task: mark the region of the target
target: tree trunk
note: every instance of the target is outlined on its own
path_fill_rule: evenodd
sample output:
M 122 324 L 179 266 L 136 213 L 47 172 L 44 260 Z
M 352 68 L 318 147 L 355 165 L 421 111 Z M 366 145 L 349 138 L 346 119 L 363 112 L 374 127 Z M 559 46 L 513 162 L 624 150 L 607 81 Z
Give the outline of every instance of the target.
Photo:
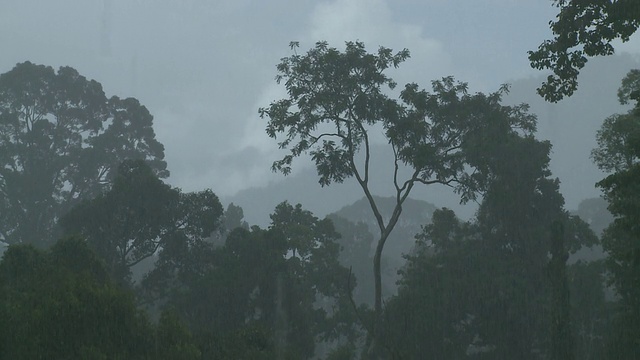
M 387 228 L 382 234 L 377 244 L 373 262 L 374 272 L 375 297 L 374 310 L 374 315 L 373 334 L 368 335 L 371 336 L 369 347 L 367 350 L 367 357 L 370 359 L 382 359 L 383 335 L 383 330 L 384 326 L 383 321 L 382 294 L 381 267 L 381 257 L 384 246 L 390 233 L 389 228 Z

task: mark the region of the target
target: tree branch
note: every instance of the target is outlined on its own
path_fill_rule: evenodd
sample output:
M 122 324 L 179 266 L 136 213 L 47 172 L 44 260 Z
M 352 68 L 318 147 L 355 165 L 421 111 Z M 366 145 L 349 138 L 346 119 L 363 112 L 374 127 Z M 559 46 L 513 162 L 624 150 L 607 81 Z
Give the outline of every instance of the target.
M 345 136 L 338 133 L 324 133 L 317 136 L 315 136 L 308 134 L 308 137 L 313 141 L 309 144 L 311 145 L 315 145 L 318 141 L 324 137 L 330 137 L 332 136 L 337 137 L 343 139 L 345 139 Z

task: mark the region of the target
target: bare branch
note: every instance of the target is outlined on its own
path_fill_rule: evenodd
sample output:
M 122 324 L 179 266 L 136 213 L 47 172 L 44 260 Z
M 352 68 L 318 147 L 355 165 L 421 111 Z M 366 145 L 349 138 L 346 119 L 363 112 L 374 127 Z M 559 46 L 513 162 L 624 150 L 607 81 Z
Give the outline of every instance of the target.
M 324 137 L 337 137 L 343 139 L 345 139 L 345 136 L 338 133 L 324 133 L 317 136 L 310 135 L 308 135 L 311 139 L 312 141 L 310 145 L 314 145 L 320 140 Z
M 425 185 L 438 184 L 440 184 L 448 186 L 453 186 L 450 184 L 459 182 L 457 178 L 453 177 L 447 180 L 441 180 L 437 179 L 433 180 L 426 180 L 419 178 L 414 179 L 414 181 L 418 182 Z

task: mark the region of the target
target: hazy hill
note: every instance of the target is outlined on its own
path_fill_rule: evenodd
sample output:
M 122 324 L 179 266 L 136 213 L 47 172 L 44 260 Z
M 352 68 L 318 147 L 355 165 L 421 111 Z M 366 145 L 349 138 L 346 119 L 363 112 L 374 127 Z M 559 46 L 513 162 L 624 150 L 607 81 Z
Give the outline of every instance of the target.
M 385 252 L 389 257 L 399 261 L 403 253 L 408 253 L 414 245 L 415 239 L 415 235 L 420 232 L 422 226 L 431 222 L 432 214 L 436 210 L 436 206 L 425 201 L 408 198 L 403 205 L 403 211 L 399 220 L 385 246 Z M 376 221 L 367 199 L 364 197 L 352 204 L 344 207 L 334 214 L 355 223 L 360 222 L 365 223 L 376 241 L 379 236 L 379 229 Z M 395 198 L 391 197 L 375 197 L 377 204 L 382 215 L 386 222 L 391 216 L 395 203 Z M 373 247 L 370 254 L 373 254 Z
M 338 211 L 328 215 L 334 222 L 337 231 L 342 234 L 341 244 L 343 248 L 340 259 L 344 266 L 351 267 L 358 281 L 358 286 L 355 290 L 354 297 L 357 301 L 370 303 L 373 299 L 373 256 L 380 232 L 367 198 L 362 198 L 352 204 L 344 207 Z M 433 204 L 423 201 L 408 198 L 404 203 L 402 215 L 386 243 L 382 259 L 383 296 L 388 296 L 396 292 L 397 271 L 404 265 L 405 261 L 403 254 L 409 253 L 414 246 L 416 234 L 421 231 L 421 227 L 431 222 L 432 215 L 436 208 Z M 374 197 L 385 222 L 391 216 L 395 203 L 395 197 Z

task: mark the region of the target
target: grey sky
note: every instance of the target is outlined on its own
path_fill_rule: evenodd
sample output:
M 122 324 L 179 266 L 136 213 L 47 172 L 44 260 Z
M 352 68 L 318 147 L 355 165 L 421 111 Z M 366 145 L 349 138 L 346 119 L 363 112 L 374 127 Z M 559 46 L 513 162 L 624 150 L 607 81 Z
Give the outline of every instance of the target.
M 502 83 L 538 73 L 530 68 L 525 54 L 551 35 L 547 25 L 556 12 L 549 0 L 342 0 L 325 1 L 293 0 L 248 1 L 162 0 L 0 0 L 0 41 L 4 55 L 0 58 L 0 72 L 9 71 L 15 64 L 26 60 L 52 66 L 70 65 L 84 75 L 102 83 L 107 95 L 136 96 L 154 115 L 158 139 L 166 145 L 166 157 L 172 174 L 169 182 L 188 191 L 209 188 L 222 195 L 229 195 L 241 189 L 279 179 L 281 175 L 269 173 L 270 162 L 277 157 L 274 141 L 266 136 L 256 109 L 282 96 L 282 89 L 274 83 L 275 67 L 281 57 L 289 55 L 288 41 L 300 41 L 302 52 L 319 40 L 328 40 L 331 45 L 340 47 L 345 40 L 362 40 L 371 51 L 381 45 L 398 50 L 405 47 L 411 49 L 412 57 L 395 75 L 399 83 L 415 81 L 426 87 L 432 79 L 448 75 L 469 82 L 472 90 L 493 91 Z M 636 37 L 621 50 L 640 52 L 640 42 Z

